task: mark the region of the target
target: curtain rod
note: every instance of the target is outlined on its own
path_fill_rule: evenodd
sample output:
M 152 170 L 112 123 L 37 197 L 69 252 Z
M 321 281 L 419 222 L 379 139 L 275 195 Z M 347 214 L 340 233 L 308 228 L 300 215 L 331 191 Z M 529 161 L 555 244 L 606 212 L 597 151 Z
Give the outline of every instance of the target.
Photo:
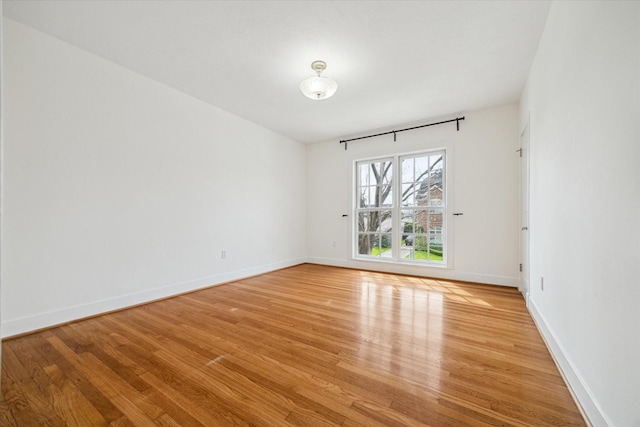
M 365 139 L 384 135 L 393 134 L 394 136 L 394 141 L 396 141 L 396 134 L 402 132 L 410 130 L 448 123 L 452 122 L 456 122 L 457 131 L 459 131 L 459 121 L 466 120 L 464 116 L 460 117 L 457 117 L 454 119 L 433 123 L 403 129 L 390 131 L 366 136 L 349 139 L 344 140 L 340 140 L 340 144 L 345 143 L 345 150 L 347 150 L 347 142 L 358 140 Z

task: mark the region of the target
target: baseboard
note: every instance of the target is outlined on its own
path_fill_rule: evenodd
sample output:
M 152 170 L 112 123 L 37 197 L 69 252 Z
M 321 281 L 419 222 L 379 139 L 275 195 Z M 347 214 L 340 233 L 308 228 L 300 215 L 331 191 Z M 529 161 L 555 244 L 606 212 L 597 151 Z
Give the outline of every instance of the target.
M 556 339 L 555 335 L 549 327 L 533 300 L 529 299 L 527 306 L 532 317 L 545 342 L 573 397 L 586 420 L 590 424 L 595 427 L 608 427 L 613 425 L 603 412 L 584 380 L 568 356 L 560 342 Z
M 306 258 L 298 258 L 219 274 L 211 276 L 164 286 L 103 300 L 96 301 L 81 305 L 63 308 L 31 316 L 3 321 L 2 326 L 2 338 L 7 338 L 51 327 L 57 325 L 114 311 L 206 288 L 296 265 L 306 263 Z
M 518 287 L 520 282 L 518 277 L 512 277 L 463 272 L 445 268 L 421 266 L 407 265 L 385 262 L 353 260 L 336 259 L 315 257 L 308 257 L 306 262 L 317 264 L 348 268 L 353 268 L 390 273 L 410 275 L 440 279 L 461 281 L 512 287 Z

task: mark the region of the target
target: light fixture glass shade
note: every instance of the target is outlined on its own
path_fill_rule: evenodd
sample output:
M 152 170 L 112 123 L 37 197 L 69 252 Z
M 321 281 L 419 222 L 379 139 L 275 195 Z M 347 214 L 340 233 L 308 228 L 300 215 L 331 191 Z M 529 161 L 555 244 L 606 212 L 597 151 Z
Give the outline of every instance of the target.
M 300 88 L 304 95 L 312 99 L 317 100 L 325 99 L 332 96 L 337 91 L 337 83 L 330 78 L 321 76 L 322 71 L 324 71 L 326 67 L 326 63 L 323 61 L 314 61 L 311 65 L 312 70 L 316 72 L 318 76 L 311 77 L 305 80 L 300 84 Z
M 300 88 L 304 95 L 312 99 L 318 100 L 327 98 L 333 95 L 337 89 L 337 83 L 333 80 L 327 77 L 315 76 L 305 80 L 300 84 Z

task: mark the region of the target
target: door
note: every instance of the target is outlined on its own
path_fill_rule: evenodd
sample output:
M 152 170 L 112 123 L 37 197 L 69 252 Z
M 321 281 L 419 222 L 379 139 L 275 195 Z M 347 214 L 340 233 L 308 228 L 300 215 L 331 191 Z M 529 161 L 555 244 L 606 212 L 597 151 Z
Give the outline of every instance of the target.
M 529 193 L 529 125 L 527 124 L 520 138 L 520 148 L 518 151 L 520 154 L 520 247 L 520 285 L 519 289 L 528 305 L 529 287 Z

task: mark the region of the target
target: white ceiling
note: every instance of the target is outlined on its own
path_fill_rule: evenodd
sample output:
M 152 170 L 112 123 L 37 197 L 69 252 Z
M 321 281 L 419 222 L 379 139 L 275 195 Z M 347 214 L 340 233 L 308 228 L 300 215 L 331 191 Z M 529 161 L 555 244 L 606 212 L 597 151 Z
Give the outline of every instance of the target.
M 316 142 L 379 128 L 518 101 L 538 43 L 550 5 L 548 1 L 129 1 L 18 1 L 4 0 L 4 15 L 199 99 L 304 143 Z M 299 90 L 299 82 L 313 74 L 309 64 L 318 59 L 328 62 L 326 73 L 339 83 L 338 91 L 332 98 L 320 101 L 309 100 Z

